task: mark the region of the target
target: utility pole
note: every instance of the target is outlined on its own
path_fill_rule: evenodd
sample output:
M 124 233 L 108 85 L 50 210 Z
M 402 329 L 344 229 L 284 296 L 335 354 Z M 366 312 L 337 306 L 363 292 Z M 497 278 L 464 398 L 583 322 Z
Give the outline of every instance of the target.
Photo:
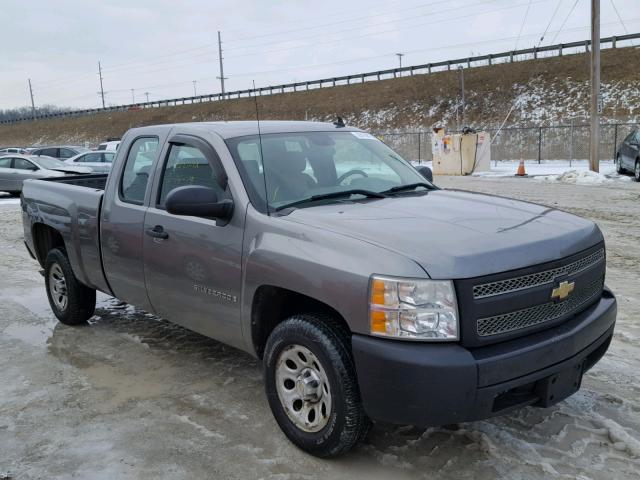
M 398 55 L 399 63 L 399 67 L 401 70 L 402 66 L 402 57 L 406 54 L 402 53 L 396 53 L 397 57 Z
M 197 90 L 196 88 L 197 80 L 193 80 L 192 83 L 193 83 L 194 97 L 197 96 Z
M 601 103 L 600 86 L 600 0 L 591 0 L 591 68 L 590 72 L 591 86 L 590 125 L 590 169 L 595 172 L 599 172 L 599 139 L 600 135 L 599 128 L 599 116 L 602 107 Z
M 36 117 L 36 113 L 34 100 L 32 87 L 30 78 L 28 81 L 30 96 L 32 108 L 32 116 L 34 120 Z
M 103 80 L 101 68 L 101 63 L 99 60 L 99 73 L 100 89 L 100 93 L 102 101 L 102 107 L 105 108 L 104 90 L 103 87 Z
M 135 97 L 134 90 L 136 90 L 132 88 L 131 90 L 132 98 L 132 104 L 136 103 L 135 102 Z
M 465 123 L 465 112 L 466 102 L 465 97 L 464 74 L 464 69 L 462 66 L 458 66 L 459 75 L 460 83 L 461 98 L 462 120 L 462 124 L 464 127 Z
M 223 64 L 221 35 L 220 31 L 217 32 L 218 36 L 219 58 L 219 62 L 220 76 L 215 78 L 221 79 L 220 80 L 221 86 L 221 92 L 224 99 L 225 90 L 224 81 L 224 80 L 228 79 L 224 76 Z
M 146 97 L 146 102 L 149 103 L 149 92 L 145 92 L 144 94 Z

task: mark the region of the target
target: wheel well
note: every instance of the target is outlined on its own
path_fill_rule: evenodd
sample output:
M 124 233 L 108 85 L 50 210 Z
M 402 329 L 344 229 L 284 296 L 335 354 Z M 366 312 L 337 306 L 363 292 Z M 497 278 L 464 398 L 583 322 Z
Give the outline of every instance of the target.
M 34 244 L 35 254 L 41 266 L 43 266 L 49 251 L 54 248 L 65 246 L 63 238 L 60 232 L 49 226 L 41 223 L 37 223 L 32 227 L 32 232 Z
M 266 341 L 273 330 L 279 323 L 295 314 L 314 312 L 329 314 L 350 333 L 350 330 L 346 321 L 335 309 L 321 301 L 297 292 L 274 286 L 261 286 L 255 293 L 252 304 L 251 316 L 252 338 L 254 347 L 258 357 L 262 358 Z

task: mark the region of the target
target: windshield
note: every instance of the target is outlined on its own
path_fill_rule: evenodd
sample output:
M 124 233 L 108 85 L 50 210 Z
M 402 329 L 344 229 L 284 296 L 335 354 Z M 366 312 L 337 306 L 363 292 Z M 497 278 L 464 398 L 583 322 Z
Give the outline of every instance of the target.
M 46 169 L 67 168 L 71 166 L 61 161 L 51 157 L 41 156 L 30 157 L 31 159 L 42 168 Z
M 240 171 L 252 202 L 259 209 L 264 212 L 267 200 L 271 212 L 288 204 L 320 195 L 343 191 L 358 190 L 379 193 L 399 186 L 427 182 L 408 162 L 372 135 L 362 132 L 305 132 L 262 135 L 262 149 L 258 135 L 228 139 L 227 144 Z M 353 200 L 359 196 L 355 194 Z

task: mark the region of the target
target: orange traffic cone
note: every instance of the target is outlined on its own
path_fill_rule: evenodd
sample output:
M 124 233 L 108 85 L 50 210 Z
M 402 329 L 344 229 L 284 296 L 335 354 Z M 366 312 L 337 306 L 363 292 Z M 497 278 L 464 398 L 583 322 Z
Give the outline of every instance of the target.
M 517 170 L 516 176 L 525 177 L 527 176 L 525 170 L 525 164 L 523 159 L 521 159 Z

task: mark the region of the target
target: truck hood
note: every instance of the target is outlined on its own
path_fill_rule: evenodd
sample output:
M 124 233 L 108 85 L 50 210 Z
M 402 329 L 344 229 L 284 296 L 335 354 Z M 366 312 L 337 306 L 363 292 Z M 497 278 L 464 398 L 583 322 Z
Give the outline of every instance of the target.
M 497 273 L 559 259 L 571 255 L 603 241 L 602 233 L 593 222 L 556 209 L 521 201 L 477 193 L 449 190 L 436 190 L 420 196 L 408 196 L 358 202 L 347 202 L 296 209 L 282 219 L 327 230 L 380 246 L 410 258 L 422 266 L 431 278 L 444 279 L 467 278 Z

